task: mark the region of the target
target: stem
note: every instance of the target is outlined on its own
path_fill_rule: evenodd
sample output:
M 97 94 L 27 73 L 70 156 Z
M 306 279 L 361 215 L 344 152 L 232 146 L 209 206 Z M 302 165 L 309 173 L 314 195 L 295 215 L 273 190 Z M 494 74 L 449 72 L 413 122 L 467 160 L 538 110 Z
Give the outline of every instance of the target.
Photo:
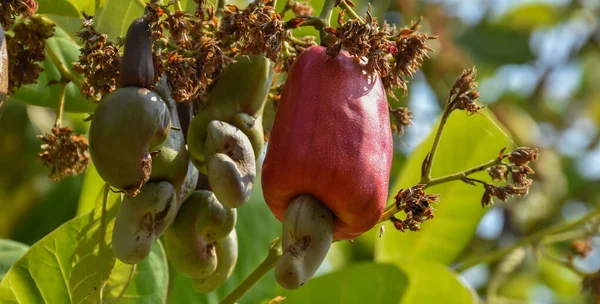
M 234 304 L 264 276 L 267 273 L 274 267 L 277 261 L 282 254 L 281 243 L 279 236 L 271 242 L 267 256 L 247 278 L 243 281 L 226 297 L 219 303 L 224 304 Z
M 349 5 L 345 2 L 347 1 L 341 0 L 339 6 L 342 10 L 343 9 L 346 14 L 352 19 L 357 19 L 363 24 L 365 23 L 364 19 L 357 14 L 350 5 Z
M 173 5 L 176 11 L 184 11 L 179 0 L 178 0 L 174 2 L 173 1 Z
M 62 123 L 62 119 L 64 110 L 64 106 L 66 98 L 66 90 L 68 83 L 67 81 L 61 81 L 60 84 L 59 97 L 57 109 L 57 114 L 55 122 L 55 126 L 60 127 Z
M 445 108 L 439 125 L 436 134 L 434 141 L 426 162 L 425 167 L 422 173 L 420 184 L 428 184 L 431 180 L 431 173 L 432 167 L 438 147 L 441 137 L 443 130 L 452 111 L 448 102 Z
M 586 277 L 588 274 L 580 270 L 572 263 L 568 261 L 564 260 L 561 259 L 553 255 L 548 252 L 542 247 L 541 246 L 538 250 L 538 251 L 541 255 L 543 257 L 557 264 L 561 265 L 570 270 L 582 278 Z
M 461 272 L 473 266 L 480 264 L 485 264 L 493 262 L 501 258 L 513 250 L 517 248 L 541 242 L 543 238 L 549 235 L 561 233 L 571 230 L 586 223 L 587 222 L 600 214 L 600 208 L 590 212 L 578 220 L 555 225 L 539 231 L 519 240 L 510 246 L 508 246 L 484 255 L 475 256 L 464 261 L 455 268 L 456 272 Z
M 485 163 L 469 169 L 456 173 L 441 177 L 437 178 L 429 179 L 424 188 L 425 189 L 430 187 L 436 185 L 447 182 L 456 180 L 460 180 L 474 173 L 483 171 L 489 168 L 502 164 L 503 156 L 501 159 L 500 157 L 489 161 Z
M 325 27 L 330 27 L 330 22 L 332 14 L 335 4 L 335 0 L 325 0 L 320 14 L 319 19 L 323 20 Z
M 79 87 L 83 86 L 83 80 L 77 77 L 72 73 L 69 70 L 61 61 L 58 57 L 54 50 L 49 46 L 46 44 L 45 50 L 47 55 L 52 63 L 56 66 L 60 73 L 62 77 L 63 78 L 71 82 L 72 82 Z

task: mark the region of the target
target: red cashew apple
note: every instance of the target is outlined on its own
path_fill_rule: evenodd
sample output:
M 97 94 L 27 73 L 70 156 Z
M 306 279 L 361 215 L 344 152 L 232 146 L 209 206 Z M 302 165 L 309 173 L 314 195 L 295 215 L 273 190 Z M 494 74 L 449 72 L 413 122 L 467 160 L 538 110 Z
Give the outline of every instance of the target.
M 353 239 L 373 227 L 380 218 L 385 209 L 393 150 L 393 145 L 386 94 L 380 77 L 368 70 L 363 62 L 343 51 L 337 57 L 328 57 L 324 47 L 316 46 L 305 50 L 297 59 L 288 75 L 277 111 L 262 169 L 262 184 L 265 200 L 271 210 L 280 221 L 284 221 L 284 214 L 289 204 L 300 195 L 309 194 L 324 204 L 335 216 L 334 240 Z

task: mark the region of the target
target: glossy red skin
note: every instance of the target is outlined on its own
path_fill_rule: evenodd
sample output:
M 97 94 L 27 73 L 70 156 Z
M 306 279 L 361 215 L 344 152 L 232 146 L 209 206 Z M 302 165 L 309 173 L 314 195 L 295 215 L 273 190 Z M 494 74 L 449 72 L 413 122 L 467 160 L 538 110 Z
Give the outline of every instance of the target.
M 324 203 L 336 216 L 334 240 L 353 239 L 373 227 L 381 217 L 386 204 L 393 146 L 386 95 L 380 77 L 367 72 L 364 65 L 344 51 L 334 58 L 327 57 L 324 47 L 312 47 L 301 54 L 288 74 L 276 115 L 262 169 L 262 183 L 264 199 L 274 214 L 281 222 L 288 204 L 296 197 L 302 194 L 311 194 Z

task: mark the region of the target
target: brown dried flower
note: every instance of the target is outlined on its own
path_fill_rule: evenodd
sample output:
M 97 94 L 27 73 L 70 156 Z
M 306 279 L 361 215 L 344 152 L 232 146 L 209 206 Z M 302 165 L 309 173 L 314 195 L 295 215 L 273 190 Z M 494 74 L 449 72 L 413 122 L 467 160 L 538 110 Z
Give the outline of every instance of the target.
M 256 0 L 245 9 L 241 10 L 233 5 L 226 5 L 219 30 L 221 35 L 228 35 L 232 36 L 243 53 L 264 55 L 273 61 L 277 60 L 280 51 L 282 47 L 282 43 L 289 33 L 285 28 L 280 15 L 276 13 L 273 7 L 268 5 L 269 0 Z
M 506 180 L 508 172 L 508 168 L 504 165 L 497 165 L 499 166 L 495 166 L 488 169 L 488 173 L 492 179 L 492 180 L 497 182 L 504 181 Z
M 462 74 L 458 76 L 452 88 L 449 93 L 448 99 L 451 109 L 465 110 L 470 115 L 474 114 L 484 107 L 476 104 L 474 101 L 480 97 L 479 91 L 475 89 L 477 82 L 475 81 L 476 73 L 475 67 L 463 70 Z
M 55 126 L 49 133 L 37 137 L 45 143 L 41 146 L 42 152 L 38 153 L 45 166 L 51 167 L 50 178 L 55 181 L 59 181 L 64 177 L 76 175 L 84 172 L 90 160 L 90 156 L 88 150 L 88 140 L 82 135 L 74 135 L 68 127 L 63 127 Z
M 596 303 L 600 303 L 600 271 L 597 272 L 592 274 L 585 277 L 583 281 L 583 288 L 588 290 L 591 291 L 592 295 L 593 296 Z
M 395 133 L 401 135 L 404 133 L 405 128 L 412 124 L 412 114 L 407 107 L 399 107 L 394 109 L 389 107 L 390 112 L 394 118 L 394 120 L 392 123 L 392 128 Z
M 526 165 L 530 162 L 536 161 L 539 157 L 539 150 L 536 148 L 533 149 L 528 147 L 520 147 L 513 151 L 508 155 L 508 160 L 513 163 L 520 166 Z
M 82 26 L 83 30 L 76 35 L 80 37 L 83 46 L 80 50 L 79 60 L 73 64 L 73 69 L 84 76 L 84 82 L 81 89 L 86 97 L 96 97 L 98 94 L 105 95 L 117 89 L 121 83 L 118 80 L 120 75 L 119 58 L 119 46 L 107 40 L 107 36 L 96 31 L 93 24 L 93 17 L 86 15 Z
M 15 21 L 18 16 L 23 16 L 21 17 L 27 18 L 33 15 L 37 11 L 38 7 L 38 3 L 34 0 L 0 0 L 0 23 L 5 31 L 9 30 Z
M 591 253 L 592 249 L 592 243 L 590 239 L 581 239 L 579 240 L 574 240 L 570 245 L 572 251 L 576 256 L 584 258 L 588 256 Z
M 54 24 L 49 24 L 40 18 L 32 16 L 28 20 L 17 23 L 13 30 L 13 35 L 6 34 L 7 52 L 10 59 L 8 62 L 9 78 L 8 93 L 13 94 L 20 86 L 29 84 L 36 83 L 43 68 L 38 64 L 45 60 L 45 44 L 46 40 L 54 35 Z
M 199 81 L 196 68 L 197 64 L 195 58 L 186 58 L 180 55 L 175 51 L 169 54 L 166 66 L 165 73 L 172 88 L 172 97 L 178 101 L 190 101 L 196 94 L 200 87 L 200 81 Z
M 511 174 L 514 184 L 520 186 L 529 186 L 531 185 L 533 181 L 532 180 L 527 178 L 529 174 L 533 174 L 535 173 L 531 168 L 526 165 L 522 165 L 524 166 L 519 166 L 511 169 Z
M 187 49 L 191 48 L 192 44 L 187 34 L 190 28 L 192 27 L 190 22 L 186 19 L 192 16 L 182 11 L 177 11 L 175 12 L 169 12 L 165 22 L 168 28 L 170 35 L 170 39 L 182 49 Z
M 439 194 L 426 194 L 423 189 L 424 185 L 418 185 L 411 188 L 401 189 L 395 197 L 397 208 L 406 214 L 406 218 L 402 221 L 394 216 L 390 218 L 396 229 L 404 232 L 407 229 L 414 231 L 420 231 L 422 222 L 434 218 L 434 210 L 430 205 L 439 201 Z
M 287 4 L 297 17 L 298 16 L 311 16 L 314 10 L 307 1 L 296 1 L 290 0 Z

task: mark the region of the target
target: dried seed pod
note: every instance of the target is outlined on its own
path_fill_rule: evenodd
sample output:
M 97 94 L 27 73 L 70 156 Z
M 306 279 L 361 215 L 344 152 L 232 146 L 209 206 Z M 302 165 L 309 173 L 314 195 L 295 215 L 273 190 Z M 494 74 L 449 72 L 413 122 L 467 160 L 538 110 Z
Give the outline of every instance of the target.
M 283 222 L 282 243 L 282 254 L 275 267 L 275 277 L 279 284 L 286 289 L 295 289 L 301 286 L 312 277 L 325 258 L 333 240 L 334 228 L 334 215 L 322 202 L 310 195 L 301 195 L 294 199 L 287 208 Z
M 0 26 L 0 119 L 3 112 L 3 108 L 4 104 L 8 97 L 8 79 L 9 75 L 8 66 L 9 66 L 7 50 L 7 44 L 2 26 Z
M 219 201 L 225 206 L 229 208 L 235 208 L 239 207 L 249 200 L 249 199 L 255 179 L 256 171 L 254 154 L 251 143 L 244 133 L 235 127 L 227 123 L 220 121 L 211 121 L 208 125 L 208 134 L 204 149 L 205 157 L 208 161 L 208 177 L 210 185 Z
M 121 66 L 120 75 L 123 86 L 130 86 L 150 89 L 154 83 L 154 68 L 152 56 L 153 49 L 152 46 L 152 33 L 149 21 L 142 18 L 138 18 L 132 22 L 126 35 L 125 50 L 121 62 Z
M 176 103 L 174 99 L 170 97 L 170 91 L 165 77 L 162 77 L 157 87 L 156 91 L 166 104 L 169 110 L 171 119 L 171 130 L 166 140 L 157 147 L 155 151 L 161 151 L 152 159 L 152 169 L 150 181 L 157 180 L 166 180 L 172 183 L 177 190 L 183 183 L 188 169 L 189 157 L 186 147 L 185 138 L 181 126 L 176 107 Z
M 94 114 L 91 123 L 89 133 L 89 142 L 90 154 L 100 176 L 111 186 L 123 190 L 127 195 L 136 196 L 139 190 L 148 180 L 152 171 L 152 153 L 169 136 L 171 125 L 171 115 L 165 102 L 155 93 L 147 89 L 135 87 L 125 87 L 117 90 L 103 97 Z
M 172 222 L 177 213 L 177 205 L 175 189 L 172 184 L 166 181 L 160 182 L 150 182 L 142 187 L 140 194 L 134 197 L 125 197 L 122 201 L 116 218 L 112 236 L 112 246 L 116 257 L 121 261 L 128 264 L 135 264 L 140 262 L 145 259 L 150 252 L 152 245 L 163 233 Z
M 212 292 L 225 283 L 232 273 L 237 261 L 238 255 L 238 244 L 236 231 L 232 230 L 230 234 L 225 238 L 219 241 L 215 242 L 217 261 L 217 268 L 213 274 L 205 278 L 193 279 L 193 286 L 198 292 L 205 293 Z

